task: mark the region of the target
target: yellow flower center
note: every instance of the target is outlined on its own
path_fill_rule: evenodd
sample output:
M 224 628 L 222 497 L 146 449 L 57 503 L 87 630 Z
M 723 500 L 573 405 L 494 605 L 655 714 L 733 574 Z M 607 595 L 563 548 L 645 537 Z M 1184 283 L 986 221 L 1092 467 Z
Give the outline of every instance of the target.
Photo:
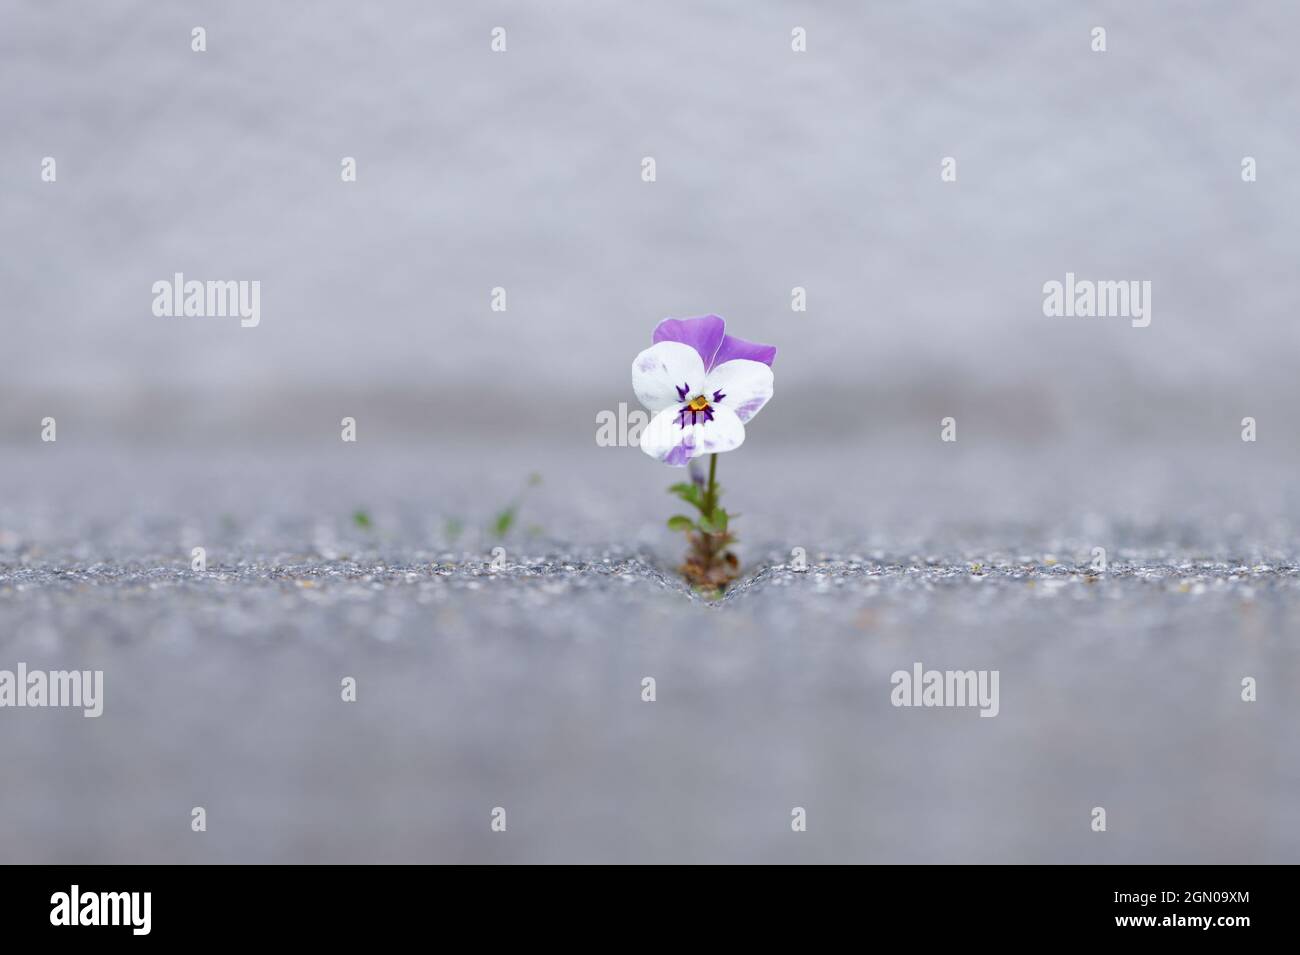
M 689 410 L 696 412 L 701 412 L 709 407 L 709 401 L 705 396 L 701 395 L 691 400 L 688 406 Z

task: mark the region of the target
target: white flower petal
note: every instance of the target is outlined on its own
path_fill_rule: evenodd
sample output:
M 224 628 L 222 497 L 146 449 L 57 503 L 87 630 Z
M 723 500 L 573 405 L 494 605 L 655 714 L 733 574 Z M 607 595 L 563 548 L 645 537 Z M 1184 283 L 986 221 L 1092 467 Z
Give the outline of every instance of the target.
M 696 445 L 695 426 L 681 427 L 678 423 L 678 406 L 674 405 L 656 414 L 642 431 L 640 439 L 641 449 L 647 454 L 662 462 L 666 461 L 669 455 L 673 453 L 675 465 L 684 466 L 693 454 Z M 677 461 L 683 454 L 686 459 Z
M 734 449 L 743 443 L 745 436 L 744 426 L 734 412 L 720 405 L 712 406 L 713 420 L 683 427 L 679 423 L 679 406 L 675 405 L 656 414 L 641 434 L 641 447 L 644 452 L 662 462 L 675 466 L 686 466 L 690 459 L 705 454 L 720 453 Z
M 638 399 L 653 414 L 684 403 L 677 390 L 684 386 L 688 388 L 687 400 L 702 392 L 705 378 L 703 361 L 694 347 L 678 342 L 662 341 L 641 352 L 634 361 L 632 367 L 633 388 Z
M 712 405 L 713 420 L 696 426 L 698 434 L 697 443 L 699 454 L 720 453 L 738 448 L 746 438 L 744 424 L 732 409 L 723 405 Z
M 725 396 L 714 405 L 732 409 L 741 422 L 747 422 L 762 408 L 773 395 L 774 377 L 771 368 L 762 362 L 745 359 L 733 359 L 714 367 L 707 377 L 703 391 L 712 403 L 715 392 L 720 392 Z

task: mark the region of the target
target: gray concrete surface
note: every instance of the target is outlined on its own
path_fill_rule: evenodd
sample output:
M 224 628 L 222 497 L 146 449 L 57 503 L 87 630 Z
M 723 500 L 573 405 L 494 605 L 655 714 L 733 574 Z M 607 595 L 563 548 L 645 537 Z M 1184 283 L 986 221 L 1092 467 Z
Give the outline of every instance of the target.
M 435 466 L 413 452 L 238 455 L 76 453 L 61 446 L 7 455 L 0 515 L 0 666 L 103 669 L 105 714 L 29 709 L 0 711 L 0 855 L 7 861 L 795 861 L 1294 862 L 1300 854 L 1297 618 L 1300 582 L 1294 526 L 1276 517 L 1262 479 L 1233 513 L 1193 475 L 1165 514 L 1109 522 L 1072 508 L 1032 521 L 1023 516 L 1062 492 L 1087 500 L 1085 481 L 1035 470 L 1023 454 L 967 455 L 943 470 L 895 454 L 893 482 L 865 486 L 857 453 L 734 453 L 723 459 L 748 575 L 727 599 L 712 605 L 688 594 L 671 573 L 681 543 L 657 527 L 672 509 L 663 470 L 630 449 L 600 449 L 577 480 L 561 459 L 493 448 Z M 892 707 L 890 674 L 920 661 L 932 669 L 998 669 L 1001 712 Z M 482 530 L 524 477 L 503 464 L 530 457 L 544 479 L 524 500 L 499 574 L 487 566 L 495 540 Z M 1146 495 L 1115 465 L 1112 511 Z M 1091 545 L 1108 547 L 1109 572 L 1090 574 Z M 208 547 L 208 572 L 189 571 L 190 546 Z M 822 518 L 855 499 L 863 505 L 823 531 Z M 806 547 L 809 571 L 788 570 L 791 547 Z M 208 832 L 190 832 L 191 807 L 207 809 Z M 792 807 L 808 810 L 808 832 L 789 831 Z M 1107 808 L 1108 832 L 1089 830 L 1092 807 Z M 344 675 L 358 680 L 358 702 L 339 699 Z M 1240 701 L 1244 676 L 1258 680 L 1258 702 Z M 991 516 L 984 522 L 953 519 L 977 503 Z M 495 806 L 507 808 L 507 832 L 489 830 Z M 444 535 L 453 514 L 466 525 L 454 546 Z M 641 702 L 643 677 L 657 680 L 657 701 Z M 998 486 L 985 466 L 1025 475 Z M 813 476 L 823 495 L 790 494 Z M 359 505 L 372 516 L 368 531 L 350 519 Z M 434 493 L 429 474 L 463 495 Z M 885 500 L 895 516 L 870 520 Z

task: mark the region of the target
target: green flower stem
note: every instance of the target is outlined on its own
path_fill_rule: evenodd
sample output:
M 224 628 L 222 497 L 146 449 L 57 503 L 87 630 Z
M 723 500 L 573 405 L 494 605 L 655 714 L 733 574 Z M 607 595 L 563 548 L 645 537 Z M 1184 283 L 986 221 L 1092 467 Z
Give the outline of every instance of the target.
M 692 506 L 698 513 L 697 520 L 681 513 L 668 520 L 670 530 L 687 532 L 689 544 L 688 556 L 681 569 L 687 580 L 697 589 L 720 594 L 737 576 L 738 560 L 726 547 L 735 540 L 730 530 L 730 517 L 719 503 L 721 488 L 717 482 L 717 458 L 716 454 L 710 456 L 708 479 L 706 483 L 693 475 L 693 480 L 672 485 L 668 491 Z
M 705 496 L 705 505 L 702 512 L 710 528 L 714 527 L 713 523 L 718 495 L 716 480 L 717 453 L 710 455 L 709 476 Z M 703 549 L 707 567 L 711 568 L 716 559 L 719 539 L 711 529 L 703 535 Z
M 710 455 L 709 477 L 705 500 L 707 506 L 705 511 L 705 515 L 711 522 L 717 502 L 716 475 L 717 459 L 717 453 Z

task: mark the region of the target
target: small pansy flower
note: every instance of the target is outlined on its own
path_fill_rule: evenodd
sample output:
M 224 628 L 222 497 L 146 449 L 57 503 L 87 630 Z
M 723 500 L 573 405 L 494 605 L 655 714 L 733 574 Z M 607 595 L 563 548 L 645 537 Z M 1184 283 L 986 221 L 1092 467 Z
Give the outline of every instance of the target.
M 637 397 L 653 416 L 641 435 L 641 448 L 649 455 L 672 466 L 685 466 L 694 457 L 733 450 L 745 440 L 745 424 L 772 398 L 775 347 L 753 343 L 725 334 L 725 320 L 716 314 L 695 318 L 662 320 L 653 332 L 653 345 L 640 353 L 632 363 L 633 385 Z
M 738 576 L 739 561 L 727 546 L 735 541 L 729 515 L 719 502 L 721 490 L 716 481 L 717 454 L 740 446 L 745 438 L 745 425 L 773 396 L 772 364 L 777 349 L 727 335 L 723 318 L 713 315 L 686 319 L 665 319 L 655 328 L 652 346 L 635 357 L 632 370 L 634 392 L 653 416 L 641 435 L 641 450 L 671 466 L 690 466 L 690 481 L 675 484 L 668 490 L 695 509 L 697 516 L 676 515 L 668 520 L 668 528 L 689 533 L 690 549 L 681 570 L 694 587 L 717 595 Z M 695 459 L 710 454 L 707 480 Z

